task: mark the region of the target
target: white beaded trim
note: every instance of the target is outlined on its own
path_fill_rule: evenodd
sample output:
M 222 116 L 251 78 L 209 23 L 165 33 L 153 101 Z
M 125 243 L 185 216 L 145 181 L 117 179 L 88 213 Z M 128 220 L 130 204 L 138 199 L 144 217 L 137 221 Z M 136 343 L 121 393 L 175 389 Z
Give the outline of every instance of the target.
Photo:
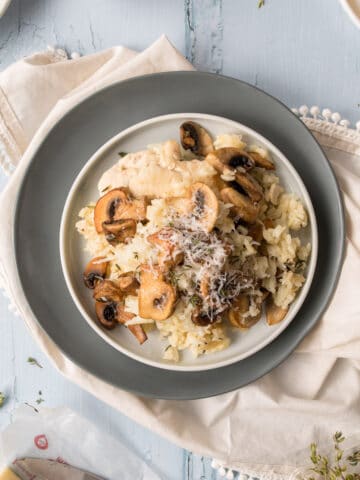
M 350 128 L 351 124 L 350 121 L 344 118 L 337 112 L 332 112 L 330 109 L 326 108 L 322 110 L 317 106 L 310 107 L 303 105 L 298 108 L 293 108 L 292 111 L 296 115 L 306 124 L 309 129 L 322 134 L 334 137 L 341 140 L 348 141 L 360 145 L 360 120 L 355 124 L 355 128 Z

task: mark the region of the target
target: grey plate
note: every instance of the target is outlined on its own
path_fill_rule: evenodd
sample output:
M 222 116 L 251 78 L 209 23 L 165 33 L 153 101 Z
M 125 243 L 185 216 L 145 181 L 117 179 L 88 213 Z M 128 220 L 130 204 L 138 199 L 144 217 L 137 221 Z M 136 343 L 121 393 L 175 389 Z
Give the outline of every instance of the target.
M 344 223 L 341 196 L 330 166 L 318 144 L 303 124 L 282 104 L 270 96 L 252 86 L 234 79 L 198 72 L 177 72 L 145 76 L 118 83 L 99 92 L 84 101 L 61 119 L 44 140 L 34 156 L 22 183 L 18 196 L 14 231 L 16 259 L 22 286 L 30 306 L 42 327 L 69 359 L 108 383 L 144 396 L 168 399 L 188 399 L 207 397 L 236 389 L 262 376 L 282 362 L 313 327 L 329 301 L 336 285 L 341 266 L 344 246 Z M 300 311 L 287 329 L 267 347 L 245 360 L 223 368 L 202 372 L 175 372 L 144 365 L 118 352 L 102 340 L 88 325 L 78 311 L 67 290 L 61 269 L 58 245 L 60 219 L 67 194 L 77 174 L 92 154 L 104 143 L 120 131 L 142 120 L 164 114 L 193 111 L 218 115 L 235 120 L 257 131 L 278 147 L 293 164 L 302 178 L 313 202 L 319 230 L 319 250 L 317 267 L 312 287 Z

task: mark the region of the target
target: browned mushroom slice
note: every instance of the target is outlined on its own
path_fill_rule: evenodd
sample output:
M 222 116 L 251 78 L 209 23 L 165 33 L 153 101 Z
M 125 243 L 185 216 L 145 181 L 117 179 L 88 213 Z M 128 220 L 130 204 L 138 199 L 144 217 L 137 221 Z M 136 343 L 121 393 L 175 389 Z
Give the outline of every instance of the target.
M 189 121 L 183 123 L 180 127 L 180 138 L 182 147 L 186 150 L 189 150 L 196 154 L 201 156 L 205 156 L 213 150 L 213 143 L 211 137 L 207 131 L 201 126 L 195 122 Z
M 128 295 L 136 295 L 140 284 L 139 283 L 135 276 L 135 272 L 126 272 L 126 273 L 119 275 L 121 276 L 117 279 L 117 283 L 119 287 L 122 292 Z
M 94 289 L 97 283 L 105 278 L 107 274 L 109 262 L 100 262 L 105 257 L 95 257 L 87 264 L 85 269 L 83 275 L 84 282 L 87 288 Z
M 262 241 L 263 237 L 263 228 L 261 224 L 257 222 L 249 226 L 247 235 L 251 237 L 254 241 L 259 243 Z
M 236 169 L 240 167 L 246 170 L 250 170 L 255 166 L 255 162 L 252 158 L 249 153 L 241 149 L 233 147 L 225 147 L 213 151 L 208 154 L 205 160 L 212 165 L 218 172 L 223 172 L 225 167 Z
M 147 265 L 143 265 L 141 270 L 140 281 L 140 287 L 138 295 L 139 315 L 143 318 L 148 318 L 158 321 L 167 319 L 174 311 L 176 299 L 176 291 L 173 286 L 165 282 L 163 273 L 155 267 L 151 267 Z
M 209 325 L 213 322 L 207 312 L 202 311 L 200 307 L 196 307 L 192 312 L 191 317 L 192 322 L 196 325 L 199 326 L 207 326 Z
M 159 265 L 168 269 L 175 266 L 180 264 L 183 260 L 184 256 L 183 252 L 177 251 L 176 241 L 176 235 L 174 229 L 169 227 L 165 227 L 156 232 L 153 234 L 148 236 L 147 239 L 150 243 L 156 246 L 160 251 L 158 259 Z
M 249 197 L 238 192 L 234 189 L 230 187 L 224 189 L 220 191 L 222 199 L 226 203 L 232 203 L 234 206 L 232 210 L 236 216 L 249 223 L 254 223 L 258 217 L 259 211 L 259 206 L 251 201 Z
M 214 228 L 219 212 L 219 204 L 217 198 L 215 194 L 210 187 L 205 184 L 199 182 L 192 185 L 190 191 L 192 206 L 192 213 L 199 221 L 201 225 L 205 231 L 210 232 Z
M 115 220 L 107 222 L 103 222 L 102 226 L 104 234 L 106 239 L 111 245 L 115 245 L 119 243 L 125 243 L 136 234 L 137 223 L 134 219 L 128 218 L 130 219 Z
M 123 204 L 128 204 L 129 200 L 127 192 L 123 189 L 113 189 L 101 197 L 97 202 L 94 211 L 94 222 L 96 230 L 100 234 L 103 230 L 103 222 L 111 222 L 114 218 L 115 213 L 119 206 Z M 133 217 L 127 217 L 130 218 L 135 218 Z
M 128 325 L 127 327 L 131 333 L 135 336 L 140 344 L 142 344 L 147 340 L 147 336 L 145 332 L 140 324 L 136 324 L 138 325 Z M 135 315 L 129 312 L 125 312 L 124 305 L 120 303 L 120 304 L 117 305 L 117 321 L 122 324 L 124 324 L 135 317 Z
M 237 172 L 235 178 L 236 182 L 251 199 L 252 201 L 257 202 L 261 200 L 263 196 L 263 190 L 259 183 L 250 175 L 246 173 Z
M 121 301 L 124 295 L 121 291 L 118 285 L 114 282 L 110 280 L 104 280 L 96 285 L 94 290 L 93 297 L 97 302 L 101 302 L 105 303 L 110 302 L 117 302 Z
M 116 220 L 129 219 L 133 219 L 137 221 L 142 221 L 146 220 L 146 213 L 147 203 L 145 198 L 140 199 L 134 199 L 126 203 L 121 203 L 116 207 L 113 219 Z
M 258 322 L 262 315 L 261 311 L 255 316 L 244 315 L 248 312 L 250 304 L 249 298 L 246 294 L 242 294 L 237 297 L 228 313 L 228 317 L 231 324 L 235 327 L 244 330 L 248 329 Z
M 267 218 L 263 220 L 264 227 L 267 229 L 272 228 L 274 228 L 275 224 L 273 220 L 269 218 Z
M 269 159 L 265 157 L 256 152 L 249 152 L 250 155 L 252 159 L 255 163 L 257 167 L 260 167 L 269 170 L 274 170 L 275 166 L 273 162 Z
M 114 328 L 117 324 L 117 305 L 115 302 L 105 303 L 96 301 L 95 304 L 95 309 L 97 317 L 99 321 L 103 327 L 110 330 Z
M 287 314 L 289 309 L 287 308 L 285 309 L 278 306 L 272 301 L 274 300 L 271 300 L 266 303 L 265 311 L 266 309 L 266 320 L 269 326 L 270 325 L 274 325 L 281 322 L 285 317 Z

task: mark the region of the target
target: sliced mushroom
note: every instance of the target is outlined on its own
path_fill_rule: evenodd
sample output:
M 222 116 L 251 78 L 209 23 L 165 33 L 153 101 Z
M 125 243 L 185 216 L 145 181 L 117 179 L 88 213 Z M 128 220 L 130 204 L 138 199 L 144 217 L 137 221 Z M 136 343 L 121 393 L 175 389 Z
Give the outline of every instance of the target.
M 145 199 L 132 199 L 126 189 L 122 188 L 118 188 L 110 191 L 100 198 L 97 203 L 94 210 L 94 222 L 96 230 L 99 233 L 103 232 L 103 223 L 112 223 L 113 221 L 127 219 L 133 219 L 136 221 L 142 221 L 146 219 L 146 203 Z
M 117 324 L 117 305 L 115 302 L 105 303 L 96 301 L 95 304 L 95 309 L 97 317 L 102 326 L 110 330 L 114 328 Z
M 259 211 L 259 205 L 253 203 L 250 198 L 244 195 L 232 188 L 228 187 L 220 191 L 222 199 L 226 203 L 232 203 L 234 206 L 232 210 L 236 216 L 249 223 L 254 223 L 258 217 Z
M 126 273 L 119 275 L 121 276 L 117 279 L 117 283 L 119 287 L 122 292 L 128 295 L 136 295 L 138 289 L 140 285 L 138 281 L 135 276 L 135 272 L 126 272 Z
M 235 181 L 251 199 L 252 201 L 257 202 L 261 200 L 263 196 L 263 190 L 259 183 L 250 175 L 247 173 L 236 172 Z
M 105 257 L 95 257 L 87 264 L 85 269 L 83 275 L 84 282 L 87 288 L 94 289 L 97 283 L 105 278 L 107 274 L 109 262 L 100 262 Z
M 267 218 L 263 220 L 264 227 L 267 229 L 272 228 L 274 228 L 275 224 L 273 220 L 269 218 Z
M 110 302 L 118 302 L 122 300 L 124 295 L 117 284 L 113 281 L 109 280 L 104 280 L 96 285 L 94 290 L 93 297 L 97 302 L 101 302 L 105 303 Z
M 222 173 L 225 167 L 229 167 L 235 169 L 240 167 L 247 171 L 252 169 L 255 165 L 255 162 L 249 153 L 241 149 L 233 147 L 225 147 L 213 151 L 206 156 L 206 161 L 212 165 L 217 171 Z
M 237 297 L 228 313 L 228 317 L 230 322 L 233 326 L 242 330 L 246 330 L 248 329 L 258 322 L 262 315 L 261 310 L 258 315 L 253 316 L 247 315 L 243 315 L 249 310 L 250 302 L 249 298 L 246 294 L 242 294 Z
M 249 152 L 250 155 L 252 159 L 255 163 L 257 167 L 260 167 L 269 170 L 274 170 L 275 166 L 273 162 L 269 159 L 261 155 L 257 152 Z
M 114 328 L 118 323 L 125 324 L 127 321 L 132 319 L 134 315 L 125 311 L 123 306 L 121 303 L 111 302 L 107 303 L 99 302 L 95 302 L 95 309 L 97 317 L 102 326 L 110 330 Z M 141 325 L 129 325 L 128 328 L 131 333 L 136 337 L 140 344 L 142 344 L 147 340 L 147 336 L 143 329 Z
M 136 234 L 137 223 L 134 219 L 128 218 L 130 219 L 115 220 L 103 222 L 102 226 L 104 234 L 106 239 L 111 245 L 115 245 L 119 243 L 125 243 Z
M 200 326 L 207 326 L 214 322 L 213 321 L 210 316 L 207 312 L 203 311 L 202 311 L 200 307 L 196 307 L 192 312 L 191 319 L 194 324 Z
M 141 270 L 140 281 L 140 287 L 138 295 L 139 315 L 143 318 L 148 318 L 158 321 L 167 319 L 174 311 L 176 299 L 176 291 L 173 286 L 165 282 L 163 273 L 158 268 L 147 265 L 143 265 Z
M 263 228 L 261 224 L 257 222 L 249 226 L 247 235 L 251 237 L 254 241 L 259 243 L 262 241 L 263 237 Z
M 217 198 L 215 194 L 210 187 L 205 184 L 199 182 L 194 184 L 193 184 L 190 190 L 192 207 L 192 213 L 199 221 L 204 230 L 208 232 L 212 231 L 215 225 L 219 212 L 219 204 Z
M 142 221 L 146 220 L 146 213 L 147 203 L 145 198 L 140 199 L 133 199 L 128 202 L 129 203 L 119 204 L 115 210 L 114 216 L 114 220 L 129 219 L 133 219 L 137 221 Z
M 180 133 L 181 145 L 185 150 L 189 150 L 194 153 L 201 156 L 205 156 L 214 149 L 212 139 L 208 132 L 200 125 L 195 122 L 189 121 L 183 123 L 180 127 Z
M 127 327 L 131 333 L 135 336 L 140 344 L 142 344 L 147 340 L 147 336 L 145 332 L 140 324 L 136 324 L 138 325 L 128 325 Z M 122 324 L 124 324 L 136 316 L 130 312 L 126 312 L 123 304 L 118 304 L 117 307 L 117 321 Z
M 266 320 L 269 326 L 270 325 L 274 325 L 281 322 L 285 317 L 287 314 L 289 309 L 287 308 L 285 309 L 280 307 L 275 304 L 273 300 L 271 300 L 266 303 Z
M 114 218 L 115 212 L 119 205 L 123 204 L 127 204 L 129 200 L 127 192 L 123 189 L 113 189 L 101 197 L 97 202 L 94 211 L 94 222 L 96 230 L 100 234 L 103 230 L 103 222 L 111 222 Z
M 159 265 L 168 269 L 175 266 L 180 264 L 183 260 L 184 256 L 183 252 L 177 251 L 177 247 L 175 241 L 175 232 L 173 228 L 168 227 L 164 227 L 157 232 L 153 234 L 148 236 L 147 239 L 150 243 L 156 246 L 160 251 L 158 259 Z

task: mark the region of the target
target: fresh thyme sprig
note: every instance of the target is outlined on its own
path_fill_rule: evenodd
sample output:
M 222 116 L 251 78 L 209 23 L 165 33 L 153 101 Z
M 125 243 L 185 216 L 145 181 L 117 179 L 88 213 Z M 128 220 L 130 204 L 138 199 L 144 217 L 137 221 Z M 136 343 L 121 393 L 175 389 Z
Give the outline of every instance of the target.
M 29 357 L 27 361 L 30 365 L 36 366 L 40 368 L 43 368 L 41 364 L 34 358 L 33 357 Z
M 317 474 L 317 478 L 321 478 L 324 480 L 360 480 L 360 472 L 349 473 L 349 467 L 360 465 L 360 450 L 356 451 L 344 458 L 344 451 L 341 447 L 341 443 L 344 443 L 345 438 L 341 432 L 336 432 L 333 437 L 334 447 L 333 458 L 322 455 L 318 452 L 318 447 L 314 442 L 310 446 L 310 459 L 313 465 L 313 467 L 309 470 L 313 473 Z M 315 480 L 315 477 L 311 474 L 302 480 Z

